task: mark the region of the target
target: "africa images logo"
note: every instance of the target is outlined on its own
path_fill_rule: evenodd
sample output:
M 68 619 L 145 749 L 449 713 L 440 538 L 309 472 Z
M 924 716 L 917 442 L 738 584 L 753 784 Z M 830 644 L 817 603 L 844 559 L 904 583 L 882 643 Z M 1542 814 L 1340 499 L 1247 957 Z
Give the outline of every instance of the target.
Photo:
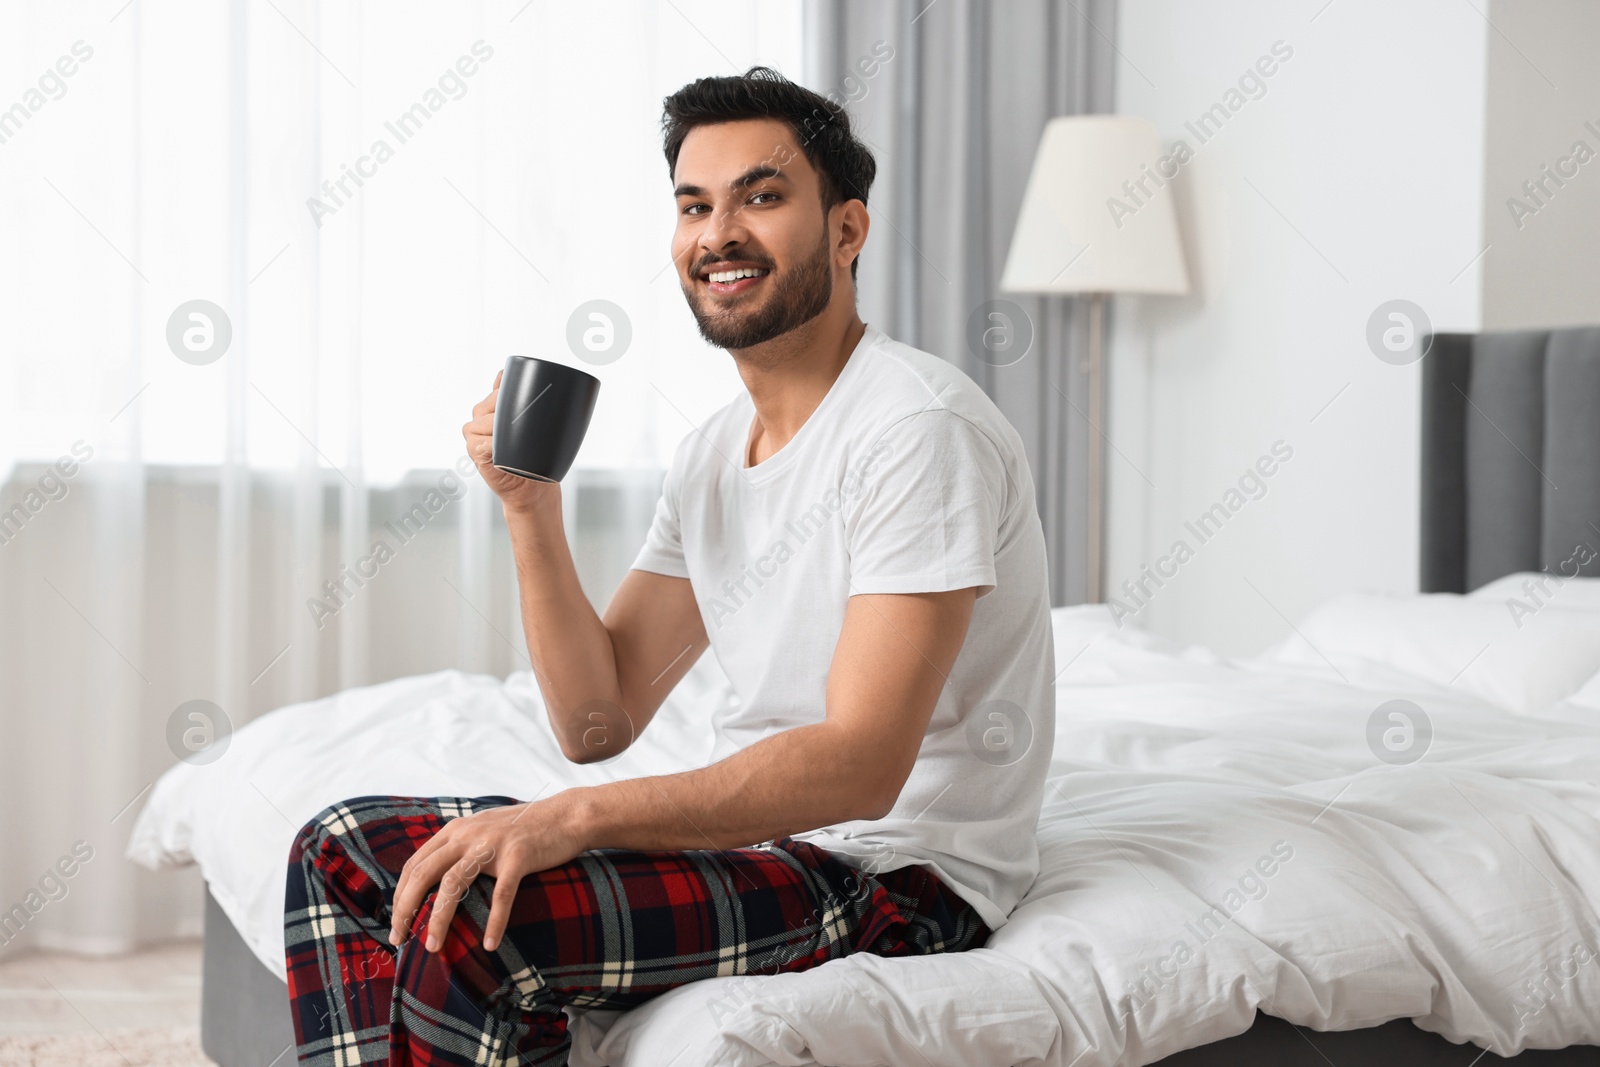
M 1196 957 L 1203 946 L 1220 935 L 1249 903 L 1261 901 L 1270 891 L 1269 881 L 1293 859 L 1296 850 L 1289 842 L 1280 839 L 1271 845 L 1269 854 L 1260 855 L 1223 893 L 1219 904 L 1210 904 L 1206 911 L 1184 924 L 1182 935 L 1175 938 L 1167 954 L 1141 963 L 1125 989 L 1133 1003 L 1131 1010 L 1137 1010 L 1154 1001 L 1159 990 L 1176 978 L 1181 968 Z
M 837 488 L 829 489 L 820 500 L 782 525 L 783 535 L 773 540 L 765 552 L 751 563 L 740 564 L 735 574 L 723 580 L 719 592 L 707 597 L 703 606 L 705 616 L 711 619 L 716 630 L 753 599 L 759 592 L 841 509 L 846 501 L 858 497 L 865 487 L 867 478 L 879 463 L 893 455 L 893 446 L 881 441 L 874 445 L 865 458 L 847 471 Z

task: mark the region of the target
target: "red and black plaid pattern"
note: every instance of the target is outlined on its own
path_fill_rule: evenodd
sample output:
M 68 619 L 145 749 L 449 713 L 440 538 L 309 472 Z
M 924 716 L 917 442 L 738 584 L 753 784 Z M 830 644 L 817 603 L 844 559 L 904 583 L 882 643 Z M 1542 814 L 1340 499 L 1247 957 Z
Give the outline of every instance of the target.
M 600 849 L 522 879 L 503 940 L 493 953 L 481 948 L 494 879 L 480 875 L 461 901 L 439 953 L 427 953 L 422 944 L 435 897 L 430 893 L 401 948 L 388 944 L 393 891 L 406 859 L 450 819 L 519 802 L 504 796 L 429 799 L 368 795 L 330 806 L 304 826 L 290 854 L 285 911 L 288 985 L 300 1063 L 331 1067 L 360 1064 L 425 1065 L 564 1065 L 570 1044 L 563 1007 L 625 1009 L 684 983 L 715 976 L 800 971 L 855 952 L 904 957 L 982 946 L 990 931 L 973 910 L 925 867 L 913 865 L 874 875 L 856 869 L 820 847 L 784 836 L 766 846 L 729 850 L 648 851 Z

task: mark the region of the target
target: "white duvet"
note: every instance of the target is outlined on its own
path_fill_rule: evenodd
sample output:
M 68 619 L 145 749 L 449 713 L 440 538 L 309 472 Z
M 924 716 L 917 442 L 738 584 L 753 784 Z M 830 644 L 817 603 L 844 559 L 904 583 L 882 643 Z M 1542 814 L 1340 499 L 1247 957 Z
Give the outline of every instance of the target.
M 1544 694 L 1554 674 L 1568 693 L 1600 664 L 1600 640 L 1572 639 L 1581 612 L 1545 608 L 1534 620 L 1545 634 L 1494 622 L 1469 598 L 1413 598 L 1345 605 L 1302 622 L 1299 636 L 1258 659 L 1227 661 L 1199 649 L 1173 651 L 1091 607 L 1055 612 L 1058 678 L 1057 744 L 1039 827 L 1042 874 L 987 947 L 941 958 L 891 960 L 860 954 L 799 974 L 705 980 L 668 993 L 627 1014 L 590 1012 L 575 1021 L 573 1064 L 1079 1065 L 1142 1064 L 1247 1030 L 1257 1009 L 1318 1030 L 1345 1029 L 1411 1017 L 1420 1027 L 1509 1056 L 1525 1048 L 1600 1043 L 1600 708 L 1569 702 L 1512 711 L 1483 694 Z M 709 704 L 733 699 L 710 656 L 686 679 L 633 750 L 608 767 L 573 767 L 560 758 L 528 671 L 500 679 L 449 671 L 377 685 L 278 710 L 240 729 L 215 764 L 175 767 L 158 782 L 138 820 L 128 855 L 150 868 L 197 862 L 221 906 L 263 962 L 281 977 L 284 865 L 297 828 L 328 803 L 360 794 L 540 796 L 566 785 L 702 765 L 710 751 Z M 1408 623 L 1419 602 L 1446 622 L 1379 655 L 1367 648 L 1373 626 Z M 1465 663 L 1455 679 L 1441 678 L 1437 663 Z

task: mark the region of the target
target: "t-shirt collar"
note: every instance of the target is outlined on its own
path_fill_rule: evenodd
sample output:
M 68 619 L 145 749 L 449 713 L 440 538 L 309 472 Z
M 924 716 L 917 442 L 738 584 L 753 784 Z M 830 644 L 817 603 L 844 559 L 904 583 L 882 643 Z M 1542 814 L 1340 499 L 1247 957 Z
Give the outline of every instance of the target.
M 805 441 L 815 433 L 814 427 L 825 419 L 832 408 L 843 402 L 836 398 L 848 391 L 848 384 L 864 361 L 861 357 L 883 339 L 883 332 L 870 323 L 866 323 L 864 332 L 826 394 L 792 438 L 770 457 L 753 467 L 745 466 L 749 451 L 749 441 L 755 410 L 748 393 L 744 392 L 742 406 L 745 417 L 737 421 L 741 428 L 738 457 L 740 473 L 752 484 L 764 482 L 791 466 L 804 447 Z

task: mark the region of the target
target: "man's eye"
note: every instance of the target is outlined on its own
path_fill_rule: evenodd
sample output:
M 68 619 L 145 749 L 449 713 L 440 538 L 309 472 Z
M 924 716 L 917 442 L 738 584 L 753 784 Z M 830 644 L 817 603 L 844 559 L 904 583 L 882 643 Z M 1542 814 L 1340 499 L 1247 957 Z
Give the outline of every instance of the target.
M 683 209 L 683 213 L 687 215 L 698 214 L 698 209 L 707 207 L 706 205 L 700 204 L 692 204 L 687 206 Z
M 769 197 L 777 199 L 778 194 L 770 192 L 762 192 L 754 195 L 751 199 L 752 203 L 757 202 L 764 197 Z

